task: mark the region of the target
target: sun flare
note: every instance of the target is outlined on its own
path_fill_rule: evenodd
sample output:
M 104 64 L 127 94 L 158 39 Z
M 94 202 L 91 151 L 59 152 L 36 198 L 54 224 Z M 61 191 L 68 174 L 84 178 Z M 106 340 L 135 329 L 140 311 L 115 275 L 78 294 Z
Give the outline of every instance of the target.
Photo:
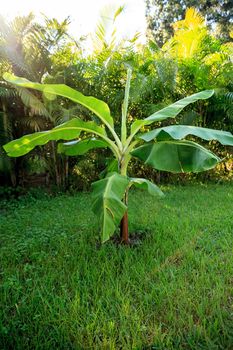
M 136 0 L 136 4 L 134 0 L 120 0 L 116 1 L 102 0 L 68 0 L 64 3 L 53 0 L 47 1 L 48 0 L 35 1 L 23 0 L 19 1 L 15 0 L 10 0 L 1 5 L 0 14 L 4 17 L 10 20 L 17 16 L 21 16 L 28 15 L 28 13 L 33 12 L 37 19 L 43 18 L 42 13 L 49 17 L 54 17 L 62 21 L 64 18 L 69 16 L 71 20 L 70 30 L 72 35 L 81 36 L 93 32 L 100 15 L 101 9 L 108 5 L 112 5 L 117 7 L 125 5 L 125 10 L 121 17 L 119 26 L 121 35 L 123 37 L 127 35 L 132 36 L 137 32 L 144 33 L 146 29 L 145 10 L 145 4 L 143 0 Z

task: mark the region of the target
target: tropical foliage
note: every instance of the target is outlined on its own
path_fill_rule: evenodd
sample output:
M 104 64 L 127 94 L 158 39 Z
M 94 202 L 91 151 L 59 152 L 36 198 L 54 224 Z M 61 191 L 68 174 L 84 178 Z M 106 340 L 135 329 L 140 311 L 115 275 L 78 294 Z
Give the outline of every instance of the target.
M 127 67 L 133 68 L 128 110 L 128 118 L 130 123 L 143 118 L 185 96 L 194 94 L 202 90 L 216 90 L 211 100 L 199 100 L 197 104 L 190 105 L 175 118 L 158 122 L 156 126 L 161 127 L 180 123 L 187 125 L 232 131 L 232 83 L 233 79 L 232 58 L 232 42 L 222 42 L 207 26 L 202 15 L 193 9 L 188 10 L 184 19 L 173 24 L 174 34 L 160 49 L 152 39 L 144 45 L 138 43 L 139 34 L 125 40 L 117 40 L 117 21 L 123 9 L 108 10 L 100 19 L 92 38 L 95 49 L 91 54 L 84 51 L 85 38 L 73 38 L 68 34 L 69 18 L 60 23 L 56 20 L 45 18 L 44 24 L 37 25 L 31 15 L 27 18 L 18 18 L 10 24 L 1 19 L 1 48 L 0 71 L 1 76 L 7 71 L 25 77 L 29 80 L 51 84 L 65 84 L 85 94 L 107 102 L 114 118 L 114 129 L 119 135 L 121 128 L 121 106 L 124 95 Z M 6 158 L 5 152 L 1 149 L 0 174 L 2 182 L 17 185 L 23 185 L 32 179 L 31 175 L 37 164 L 43 164 L 37 172 L 43 171 L 50 185 L 55 184 L 61 188 L 89 188 L 92 181 L 98 179 L 98 173 L 106 173 L 104 169 L 112 166 L 110 147 L 104 147 L 101 152 L 92 148 L 85 159 L 80 155 L 69 158 L 56 151 L 55 142 L 51 141 L 43 148 L 38 148 L 29 154 L 15 159 Z M 51 99 L 51 94 L 40 94 L 35 90 L 22 87 L 14 88 L 2 80 L 0 88 L 1 136 L 1 144 L 29 133 L 49 129 L 70 120 L 78 115 L 81 120 L 86 121 L 93 117 L 93 113 L 84 107 L 62 97 Z M 216 179 L 220 176 L 228 179 L 232 177 L 232 165 L 231 148 L 210 141 L 209 148 L 226 161 L 217 166 L 216 170 L 198 176 L 199 180 L 208 177 Z M 129 174 L 134 177 L 136 173 L 156 181 L 183 181 L 188 176 L 170 175 L 162 171 L 150 170 L 136 160 L 129 164 Z M 141 130 L 150 131 L 150 125 L 144 125 Z M 17 52 L 12 51 L 17 46 Z M 15 63 L 13 57 L 18 57 Z
M 122 105 L 121 130 L 119 135 L 114 127 L 114 120 L 106 103 L 93 97 L 87 96 L 63 84 L 45 84 L 33 83 L 25 79 L 8 74 L 4 75 L 5 80 L 19 87 L 34 89 L 41 91 L 44 95 L 58 95 L 69 99 L 87 108 L 96 115 L 99 121 L 84 121 L 77 117 L 48 131 L 40 132 L 24 136 L 5 145 L 4 149 L 10 157 L 17 157 L 26 154 L 37 146 L 41 146 L 51 141 L 70 140 L 74 141 L 60 145 L 59 151 L 67 155 L 79 155 L 84 154 L 93 148 L 109 148 L 112 152 L 116 165 L 115 169 L 108 170 L 106 176 L 93 184 L 94 200 L 93 208 L 102 220 L 102 242 L 108 240 L 114 233 L 121 221 L 121 238 L 124 243 L 129 243 L 128 233 L 127 200 L 128 190 L 131 185 L 148 190 L 151 195 L 162 195 L 161 191 L 156 185 L 145 179 L 128 177 L 127 167 L 132 157 L 138 158 L 155 169 L 177 173 L 184 172 L 199 172 L 213 168 L 221 161 L 219 157 L 196 142 L 185 139 L 189 134 L 205 140 L 216 140 L 225 145 L 233 146 L 233 135 L 229 132 L 218 131 L 200 127 L 175 125 L 152 130 L 141 135 L 137 135 L 143 127 L 171 118 L 175 118 L 183 109 L 191 103 L 210 98 L 213 94 L 212 90 L 203 91 L 182 99 L 152 114 L 146 118 L 133 121 L 129 130 L 128 121 L 128 106 L 130 86 L 132 71 L 128 69 L 124 100 Z M 80 141 L 81 132 L 84 136 Z M 141 146 L 142 141 L 147 142 Z

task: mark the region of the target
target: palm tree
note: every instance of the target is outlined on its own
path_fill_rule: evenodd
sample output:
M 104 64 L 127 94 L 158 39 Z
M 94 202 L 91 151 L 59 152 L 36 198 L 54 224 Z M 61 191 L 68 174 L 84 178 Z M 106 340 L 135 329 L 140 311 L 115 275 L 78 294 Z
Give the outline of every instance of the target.
M 54 19 L 45 19 L 45 25 L 39 25 L 35 23 L 33 14 L 23 17 L 16 17 L 12 22 L 8 23 L 0 16 L 0 76 L 7 70 L 22 76 L 42 82 L 44 76 L 50 73 L 52 64 L 51 55 L 63 44 L 66 37 L 68 37 L 67 30 L 69 23 L 69 18 L 60 23 Z M 0 110 L 2 118 L 0 133 L 1 132 L 2 139 L 6 140 L 21 136 L 25 133 L 32 131 L 38 131 L 48 127 L 56 126 L 56 123 L 51 112 L 48 108 L 49 102 L 43 101 L 38 94 L 27 89 L 21 88 L 12 89 L 11 85 L 6 85 L 5 82 L 0 82 Z M 12 185 L 17 185 L 19 182 L 20 158 L 17 162 L 11 163 L 10 169 L 12 173 L 11 180 Z M 57 168 L 57 161 L 55 155 L 52 157 Z M 52 145 L 52 153 L 54 153 Z

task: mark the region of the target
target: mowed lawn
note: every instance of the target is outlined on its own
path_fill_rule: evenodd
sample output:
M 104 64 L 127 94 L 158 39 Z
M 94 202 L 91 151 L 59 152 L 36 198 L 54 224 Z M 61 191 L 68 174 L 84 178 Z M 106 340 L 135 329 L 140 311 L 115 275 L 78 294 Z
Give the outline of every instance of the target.
M 163 188 L 167 196 L 163 199 L 158 199 L 140 191 L 132 192 L 129 201 L 129 211 L 130 231 L 140 233 L 143 239 L 132 247 L 118 246 L 111 241 L 103 245 L 99 244 L 100 234 L 97 219 L 91 211 L 91 194 L 78 192 L 75 196 L 61 195 L 53 198 L 29 199 L 1 207 L 0 216 L 0 281 L 1 285 L 0 306 L 0 349 L 44 349 L 164 349 L 168 350 L 197 349 L 233 349 L 233 185 L 228 185 L 200 185 L 180 187 L 170 186 Z

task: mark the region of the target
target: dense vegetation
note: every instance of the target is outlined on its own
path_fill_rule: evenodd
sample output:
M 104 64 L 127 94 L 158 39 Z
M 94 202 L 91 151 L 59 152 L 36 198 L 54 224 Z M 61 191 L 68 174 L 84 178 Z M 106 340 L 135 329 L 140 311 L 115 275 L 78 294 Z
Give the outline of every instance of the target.
M 45 19 L 44 25 L 38 25 L 30 14 L 27 18 L 17 18 L 10 24 L 1 19 L 0 32 L 0 72 L 10 71 L 34 81 L 49 83 L 65 83 L 87 95 L 91 95 L 106 101 L 109 105 L 116 125 L 119 125 L 127 69 L 129 65 L 133 70 L 129 108 L 131 121 L 142 118 L 166 105 L 183 97 L 202 90 L 215 88 L 216 93 L 209 101 L 201 102 L 186 109 L 174 123 L 211 127 L 232 131 L 232 80 L 233 72 L 231 58 L 233 48 L 231 42 L 222 42 L 207 27 L 202 16 L 192 9 L 187 11 L 185 19 L 173 24 L 174 36 L 160 48 L 151 40 L 144 46 L 137 43 L 138 36 L 117 42 L 114 28 L 116 19 L 123 9 L 119 9 L 115 14 L 109 36 L 104 20 L 100 19 L 93 40 L 94 51 L 88 55 L 83 48 L 83 38 L 75 39 L 68 35 L 69 20 L 59 23 L 54 19 Z M 98 179 L 98 174 L 106 168 L 110 159 L 108 151 L 90 152 L 87 161 L 80 157 L 68 158 L 57 154 L 55 142 L 51 142 L 45 150 L 38 148 L 32 153 L 16 160 L 7 159 L 2 149 L 0 161 L 1 182 L 16 186 L 43 182 L 57 185 L 61 188 L 71 187 L 81 189 L 89 187 L 91 181 Z M 72 118 L 77 115 L 85 121 L 89 115 L 88 111 L 61 98 L 52 100 L 24 88 L 14 88 L 2 80 L 0 88 L 1 144 L 28 133 L 48 129 Z M 199 177 L 208 179 L 230 179 L 232 175 L 231 150 L 212 142 L 209 147 L 218 151 L 219 156 L 224 157 L 225 161 L 215 170 Z M 150 170 L 135 161 L 131 166 L 131 175 L 139 173 L 157 181 L 185 181 L 185 176 L 171 176 L 164 173 Z M 158 126 L 167 125 L 166 121 Z

